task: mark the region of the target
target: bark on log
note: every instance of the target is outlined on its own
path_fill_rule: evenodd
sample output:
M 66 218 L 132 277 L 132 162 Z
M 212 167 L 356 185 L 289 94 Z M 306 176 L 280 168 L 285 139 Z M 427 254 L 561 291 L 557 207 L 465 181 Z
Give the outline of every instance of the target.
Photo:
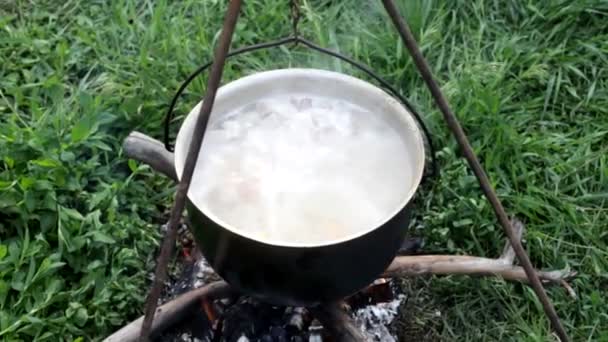
M 154 320 L 152 326 L 152 336 L 155 336 L 183 318 L 201 298 L 216 299 L 225 298 L 229 296 L 233 293 L 228 284 L 223 281 L 219 281 L 190 291 L 157 308 Z M 138 340 L 144 317 L 143 316 L 128 324 L 105 339 L 104 342 L 135 342 Z
M 356 325 L 345 310 L 345 304 L 342 302 L 338 302 L 334 303 L 330 303 L 310 309 L 314 316 L 322 323 L 323 327 L 327 329 L 331 332 L 331 336 L 338 342 L 365 342 L 369 340 Z
M 419 255 L 417 256 L 402 256 L 395 258 L 383 275 L 383 277 L 417 276 L 429 274 L 438 275 L 474 275 L 497 276 L 501 277 L 506 280 L 528 283 L 528 279 L 523 268 L 519 266 L 515 266 L 507 263 L 501 259 L 494 259 L 471 256 L 445 255 Z M 554 271 L 536 271 L 542 281 L 557 285 L 561 285 L 563 281 L 574 276 L 576 272 L 572 272 L 565 270 L 558 270 Z

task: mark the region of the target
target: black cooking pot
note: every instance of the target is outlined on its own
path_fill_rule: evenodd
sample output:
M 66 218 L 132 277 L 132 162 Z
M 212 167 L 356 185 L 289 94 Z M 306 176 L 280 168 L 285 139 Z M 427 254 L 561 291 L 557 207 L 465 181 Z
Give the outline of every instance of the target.
M 425 152 L 422 134 L 411 113 L 399 102 L 380 89 L 364 81 L 338 73 L 313 69 L 284 69 L 264 72 L 245 77 L 221 87 L 218 91 L 210 119 L 210 124 L 235 110 L 260 99 L 293 94 L 336 98 L 369 110 L 387 120 L 399 131 L 404 143 L 404 152 L 411 157 L 411 179 L 403 179 L 404 189 L 398 189 L 405 195 L 397 208 L 386 208 L 387 215 L 383 223 L 356 234 L 312 244 L 279 241 L 254 235 L 227 224 L 191 196 L 192 188 L 189 193 L 187 210 L 196 241 L 205 257 L 216 272 L 232 286 L 237 289 L 276 304 L 307 306 L 321 302 L 339 299 L 354 293 L 369 284 L 385 270 L 395 256 L 406 235 L 412 199 L 422 179 L 425 161 Z M 175 145 L 175 162 L 177 176 L 181 177 L 190 140 L 201 102 L 190 113 L 180 128 Z M 200 155 L 206 154 L 206 146 L 204 141 Z

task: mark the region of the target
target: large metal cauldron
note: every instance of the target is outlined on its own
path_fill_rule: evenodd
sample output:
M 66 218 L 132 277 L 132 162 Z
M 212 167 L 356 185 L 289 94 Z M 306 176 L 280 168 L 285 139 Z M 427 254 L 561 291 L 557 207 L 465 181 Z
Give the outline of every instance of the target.
M 205 210 L 204 205 L 196 205 L 189 195 L 187 210 L 196 240 L 205 256 L 216 272 L 235 288 L 276 304 L 295 305 L 313 305 L 320 302 L 339 299 L 352 294 L 370 283 L 385 270 L 395 256 L 406 234 L 411 203 L 423 175 L 425 156 L 423 137 L 411 113 L 399 102 L 380 89 L 364 81 L 338 73 L 313 69 L 282 69 L 259 73 L 231 82 L 218 90 L 210 122 L 231 110 L 265 97 L 294 93 L 339 98 L 384 116 L 390 120 L 402 134 L 408 153 L 413 156 L 411 185 L 398 210 L 387 216 L 383 224 L 373 227 L 364 232 L 341 239 L 312 245 L 254 238 L 243 231 L 223 223 L 222 219 Z M 178 134 L 175 147 L 175 161 L 177 176 L 181 178 L 189 144 L 201 103 L 199 103 L 186 118 Z M 204 144 L 200 154 L 205 153 Z

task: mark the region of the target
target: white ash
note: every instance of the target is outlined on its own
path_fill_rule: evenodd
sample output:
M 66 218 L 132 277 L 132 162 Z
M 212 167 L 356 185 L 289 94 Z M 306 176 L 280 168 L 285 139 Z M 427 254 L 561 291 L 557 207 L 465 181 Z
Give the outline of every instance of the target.
M 212 216 L 248 236 L 265 241 L 311 244 L 341 239 L 377 226 L 397 211 L 412 185 L 412 161 L 403 137 L 380 112 L 373 112 L 343 101 L 320 97 L 286 96 L 260 100 L 228 113 L 212 115 L 192 182 L 189 194 L 194 203 Z
M 309 337 L 309 342 L 323 342 L 323 339 L 320 334 L 311 334 Z
M 389 326 L 398 314 L 399 307 L 405 298 L 405 295 L 401 294 L 394 300 L 389 302 L 366 306 L 358 310 L 353 314 L 356 322 L 362 331 L 367 334 L 370 341 L 383 342 L 397 342 L 396 338 L 392 335 L 387 327 Z
M 323 342 L 322 331 L 323 333 L 323 327 L 318 320 L 315 319 L 309 328 L 309 342 Z
M 194 279 L 193 288 L 198 288 L 205 285 L 210 283 L 215 280 L 218 280 L 219 278 L 215 272 L 206 260 L 206 259 L 201 257 L 196 263 L 195 268 L 196 273 Z
M 301 331 L 304 325 L 304 319 L 303 315 L 305 314 L 305 309 L 300 307 L 296 307 L 294 308 L 289 308 L 285 311 L 290 313 L 290 317 L 289 315 L 288 325 L 293 327 Z
M 190 333 L 182 333 L 180 336 L 181 342 L 204 342 L 204 341 L 196 337 L 195 337 Z

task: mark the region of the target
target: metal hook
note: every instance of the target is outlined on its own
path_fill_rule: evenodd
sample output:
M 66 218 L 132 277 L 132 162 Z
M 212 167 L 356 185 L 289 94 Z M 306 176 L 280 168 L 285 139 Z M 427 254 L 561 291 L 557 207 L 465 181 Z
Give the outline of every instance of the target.
M 298 25 L 301 17 L 300 6 L 300 1 L 298 0 L 290 0 L 291 15 L 292 25 L 293 37 L 298 38 L 299 36 Z M 299 43 L 296 39 L 295 44 Z

